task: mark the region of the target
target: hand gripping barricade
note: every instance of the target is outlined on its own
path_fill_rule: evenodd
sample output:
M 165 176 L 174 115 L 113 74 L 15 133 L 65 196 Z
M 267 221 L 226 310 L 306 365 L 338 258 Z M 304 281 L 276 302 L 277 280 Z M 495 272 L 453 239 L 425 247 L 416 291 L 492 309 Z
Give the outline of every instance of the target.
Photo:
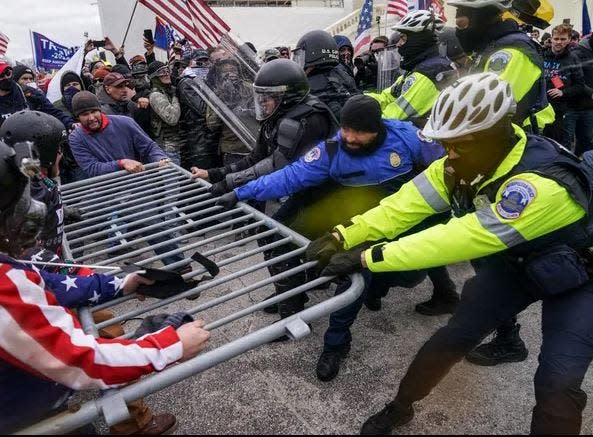
M 19 431 L 18 434 L 54 434 L 67 433 L 103 416 L 109 426 L 130 417 L 126 403 L 154 393 L 282 336 L 299 339 L 310 333 L 309 323 L 348 305 L 359 297 L 363 289 L 362 275 L 352 275 L 349 291 L 334 297 L 328 297 L 326 291 L 314 296 L 318 303 L 291 317 L 266 325 L 265 317 L 250 319 L 263 327 L 244 336 L 232 326 L 269 305 L 275 304 L 305 291 L 311 291 L 332 280 L 330 276 L 315 278 L 283 294 L 265 301 L 261 301 L 272 289 L 273 283 L 312 268 L 317 263 L 309 262 L 271 277 L 267 273 L 267 267 L 304 253 L 308 240 L 248 205 L 241 203 L 228 212 L 215 205 L 217 199 L 208 192 L 209 184 L 203 181 L 192 180 L 188 172 L 174 165 L 160 166 L 156 163 L 147 165 L 145 171 L 133 175 L 123 171 L 63 186 L 64 205 L 80 209 L 83 220 L 66 226 L 65 256 L 77 263 L 91 264 L 100 273 L 123 275 L 131 261 L 136 267 L 175 270 L 185 267 L 183 278 L 190 286 L 180 293 L 160 300 L 148 298 L 142 302 L 129 295 L 107 303 L 80 309 L 79 316 L 85 332 L 98 336 L 98 329 L 127 321 L 125 338 L 132 337 L 134 322 L 153 313 L 182 311 L 210 321 L 205 328 L 211 332 L 210 346 L 208 350 L 188 361 L 174 365 L 117 390 L 106 391 L 99 397 L 81 404 L 76 412 L 66 412 Z M 271 259 L 264 259 L 263 252 L 288 244 L 293 250 Z M 116 316 L 105 322 L 95 323 L 92 313 L 107 308 Z M 256 241 L 274 235 L 279 236 L 272 243 L 259 247 Z M 163 267 L 160 260 L 177 260 Z M 220 327 L 225 327 L 224 335 L 216 335 Z M 260 296 L 249 295 L 258 292 Z

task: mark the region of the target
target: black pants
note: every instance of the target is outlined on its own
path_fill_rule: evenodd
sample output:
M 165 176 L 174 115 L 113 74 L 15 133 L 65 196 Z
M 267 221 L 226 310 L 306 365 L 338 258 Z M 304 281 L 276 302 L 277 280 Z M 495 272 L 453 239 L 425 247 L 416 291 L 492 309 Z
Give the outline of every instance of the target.
M 413 360 L 400 384 L 396 400 L 406 406 L 427 396 L 456 363 L 494 329 L 538 300 L 539 293 L 533 284 L 499 258 L 495 258 L 482 265 L 476 275 L 465 283 L 460 304 L 446 326 L 437 331 L 422 347 Z M 531 432 L 535 434 L 578 434 L 581 428 L 582 412 L 586 404 L 586 394 L 579 388 L 593 357 L 593 284 L 589 282 L 582 287 L 556 296 L 543 298 L 542 315 L 543 342 L 539 357 L 539 366 L 534 379 L 536 404 L 533 410 Z

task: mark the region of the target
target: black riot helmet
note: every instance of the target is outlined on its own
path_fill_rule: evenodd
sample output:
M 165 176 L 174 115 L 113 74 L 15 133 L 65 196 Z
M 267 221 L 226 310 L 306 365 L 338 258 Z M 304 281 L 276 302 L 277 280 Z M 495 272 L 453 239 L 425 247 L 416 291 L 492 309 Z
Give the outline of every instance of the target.
M 309 93 L 310 89 L 309 83 L 303 69 L 297 64 L 290 60 L 281 58 L 269 62 L 262 65 L 255 78 L 253 86 L 256 115 L 257 120 L 261 121 L 267 119 L 278 112 L 284 112 L 304 100 Z
M 38 111 L 34 111 L 24 110 L 11 115 L 6 119 L 0 128 L 0 137 L 8 146 L 14 146 L 16 143 L 29 141 L 33 143 L 38 155 L 42 168 L 51 169 L 55 162 L 57 155 L 61 150 L 66 138 L 66 129 L 64 125 L 54 117 Z
M 34 159 L 30 143 L 17 143 L 12 148 L 0 140 L 0 250 L 14 256 L 19 255 L 22 249 L 33 242 L 42 228 L 44 223 L 46 212 L 46 206 L 41 202 L 32 199 L 30 193 L 29 180 L 32 170 L 38 170 L 38 161 Z
M 339 64 L 339 50 L 336 42 L 332 36 L 327 32 L 320 30 L 315 30 L 307 33 L 301 37 L 294 50 L 292 59 L 304 69 L 311 67 L 332 67 Z

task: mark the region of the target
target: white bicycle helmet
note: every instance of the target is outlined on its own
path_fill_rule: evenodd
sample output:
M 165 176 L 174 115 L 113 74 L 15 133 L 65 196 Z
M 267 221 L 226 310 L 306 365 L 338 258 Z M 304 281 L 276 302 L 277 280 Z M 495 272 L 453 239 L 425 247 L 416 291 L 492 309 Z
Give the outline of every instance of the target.
M 432 30 L 434 32 L 438 32 L 442 31 L 445 25 L 442 19 L 431 10 L 418 10 L 410 12 L 403 17 L 397 24 L 392 27 L 392 30 L 402 32 L 420 32 L 428 30 Z
M 512 7 L 513 0 L 450 0 L 446 3 L 450 6 L 458 7 L 481 8 L 491 6 L 495 7 L 502 11 L 508 10 Z
M 433 108 L 429 119 L 423 131 L 425 137 L 441 140 L 453 139 L 469 134 L 482 131 L 492 127 L 506 116 L 516 113 L 516 105 L 510 85 L 493 73 L 480 73 L 463 77 L 443 91 L 438 98 Z

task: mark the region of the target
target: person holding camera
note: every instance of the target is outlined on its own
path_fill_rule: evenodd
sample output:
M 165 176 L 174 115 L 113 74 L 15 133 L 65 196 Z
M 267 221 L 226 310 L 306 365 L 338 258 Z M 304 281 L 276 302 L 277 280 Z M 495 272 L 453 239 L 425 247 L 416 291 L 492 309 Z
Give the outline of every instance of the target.
M 378 63 L 375 54 L 386 49 L 389 42 L 388 38 L 384 36 L 379 36 L 371 41 L 370 50 L 362 55 L 354 58 L 354 66 L 356 67 L 355 82 L 357 87 L 361 90 L 367 92 L 377 92 L 377 77 Z

